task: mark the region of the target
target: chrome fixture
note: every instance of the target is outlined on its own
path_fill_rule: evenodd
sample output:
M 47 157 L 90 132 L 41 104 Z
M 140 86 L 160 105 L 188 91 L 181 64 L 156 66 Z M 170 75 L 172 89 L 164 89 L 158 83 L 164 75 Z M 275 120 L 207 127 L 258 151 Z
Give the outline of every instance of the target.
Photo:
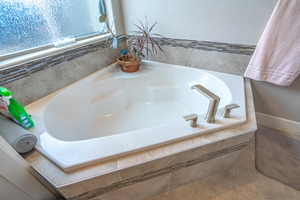
M 198 127 L 197 120 L 198 122 L 198 115 L 196 114 L 192 114 L 190 115 L 184 116 L 184 118 L 186 121 L 190 121 L 190 126 L 194 128 Z
M 209 105 L 205 120 L 206 120 L 207 123 L 215 123 L 215 118 L 218 108 L 220 100 L 220 97 L 213 93 L 203 86 L 199 84 L 191 87 L 191 89 L 195 90 L 203 95 L 209 99 Z
M 230 104 L 226 106 L 225 107 L 223 113 L 223 117 L 226 118 L 230 118 L 230 114 L 233 109 L 241 108 L 240 107 L 240 106 L 236 104 Z

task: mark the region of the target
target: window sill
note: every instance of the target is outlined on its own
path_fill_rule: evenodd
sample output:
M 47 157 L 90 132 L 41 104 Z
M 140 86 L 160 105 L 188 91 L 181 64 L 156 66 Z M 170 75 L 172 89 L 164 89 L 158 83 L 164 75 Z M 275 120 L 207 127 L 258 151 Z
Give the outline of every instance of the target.
M 36 60 L 52 56 L 63 53 L 67 51 L 82 47 L 88 45 L 99 42 L 103 41 L 111 37 L 111 33 L 107 33 L 102 35 L 78 41 L 74 43 L 61 47 L 55 47 L 44 50 L 42 50 L 38 52 L 28 54 L 20 56 L 6 60 L 0 62 L 0 71 L 3 70 L 19 65 L 25 64 Z

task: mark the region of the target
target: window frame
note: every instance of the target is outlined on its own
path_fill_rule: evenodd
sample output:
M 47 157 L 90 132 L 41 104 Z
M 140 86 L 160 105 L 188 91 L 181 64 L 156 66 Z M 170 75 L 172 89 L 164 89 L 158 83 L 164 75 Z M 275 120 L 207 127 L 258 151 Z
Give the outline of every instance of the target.
M 99 42 L 104 41 L 112 36 L 109 32 L 103 33 L 97 33 L 95 32 L 88 35 L 81 37 L 75 38 L 74 42 L 63 45 L 56 46 L 55 44 L 51 44 L 43 46 L 38 46 L 34 48 L 18 51 L 14 53 L 2 56 L 0 56 L 0 71 L 19 65 L 43 58 L 57 55 L 67 51 L 75 49 L 95 43 Z M 117 27 L 116 22 L 117 22 L 116 18 L 118 17 L 117 13 L 119 12 L 117 0 L 105 0 L 109 24 L 111 24 L 114 34 L 120 34 L 120 28 Z

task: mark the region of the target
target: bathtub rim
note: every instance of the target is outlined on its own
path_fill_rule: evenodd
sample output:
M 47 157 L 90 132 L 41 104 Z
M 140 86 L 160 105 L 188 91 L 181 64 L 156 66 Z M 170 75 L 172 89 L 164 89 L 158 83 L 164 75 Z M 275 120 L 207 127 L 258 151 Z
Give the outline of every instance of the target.
M 32 167 L 34 171 L 40 174 L 40 178 L 49 183 L 58 190 L 71 189 L 77 185 L 95 178 L 111 174 L 118 173 L 123 170 L 132 167 L 136 167 L 151 161 L 156 160 L 182 152 L 185 152 L 197 148 L 201 148 L 214 143 L 230 139 L 234 140 L 235 138 L 247 136 L 253 137 L 254 133 L 257 129 L 255 113 L 251 83 L 249 79 L 245 79 L 245 85 L 247 116 L 247 121 L 239 127 L 219 131 L 205 136 L 207 143 L 203 144 L 203 135 L 177 142 L 153 149 L 151 149 L 138 153 L 133 154 L 117 159 L 113 159 L 104 163 L 100 163 L 68 173 L 64 172 L 40 153 L 36 150 L 26 156 L 26 160 Z M 35 102 L 35 107 L 33 107 L 31 103 L 27 108 L 35 110 L 38 110 L 37 107 L 43 105 L 47 99 L 41 99 Z M 159 151 L 159 150 L 165 148 L 169 148 L 174 150 L 160 155 L 152 155 L 153 150 Z M 192 140 L 196 141 L 200 144 L 195 144 L 195 146 L 181 145 L 183 143 L 191 142 Z M 61 89 L 47 96 L 48 97 L 55 96 Z M 176 152 L 172 146 L 179 145 L 183 148 L 176 149 Z M 127 166 L 121 166 L 117 164 L 127 162 Z M 141 156 L 146 159 L 140 160 Z M 116 166 L 110 168 L 111 165 Z
M 86 140 L 72 141 L 64 141 L 57 138 L 47 131 L 43 118 L 44 114 L 48 109 L 47 105 L 60 96 L 60 91 L 53 96 L 40 99 L 45 100 L 43 104 L 39 106 L 40 111 L 38 113 L 30 109 L 31 106 L 35 107 L 35 102 L 31 104 L 27 107 L 29 113 L 33 114 L 35 118 L 38 122 L 34 130 L 34 134 L 38 136 L 39 140 L 37 144 L 36 149 L 56 165 L 64 171 L 68 173 L 86 167 L 111 160 L 120 158 L 130 154 L 134 154 L 143 151 L 149 150 L 180 141 L 202 135 L 210 134 L 221 130 L 233 128 L 244 124 L 247 120 L 245 97 L 245 82 L 243 78 L 239 76 L 205 70 L 190 68 L 185 68 L 179 65 L 175 65 L 150 61 L 143 61 L 146 66 L 150 65 L 150 67 L 159 69 L 166 68 L 172 70 L 176 69 L 192 71 L 203 73 L 218 79 L 223 82 L 230 92 L 238 92 L 232 95 L 232 103 L 237 103 L 241 106 L 238 110 L 238 119 L 233 118 L 227 119 L 222 118 L 218 119 L 218 123 L 208 124 L 203 120 L 204 116 L 200 117 L 201 128 L 196 129 L 189 126 L 183 119 L 175 124 L 168 124 L 168 126 L 153 127 L 131 131 L 120 134 L 104 137 L 100 137 Z M 82 81 L 89 81 L 100 75 L 106 75 L 106 72 L 113 72 L 108 74 L 110 76 L 114 73 L 118 72 L 118 66 L 113 64 L 90 75 L 69 86 L 65 87 L 63 90 L 73 86 Z M 158 133 L 162 133 L 163 137 L 156 137 L 151 140 L 146 140 L 142 139 L 153 132 Z M 140 138 L 140 142 L 132 145 L 130 141 L 136 139 L 136 137 Z M 121 74 L 128 77 L 135 76 L 135 74 Z M 87 154 L 83 151 L 77 151 L 85 147 Z M 96 148 L 100 145 L 105 148 L 100 149 Z M 75 152 L 80 155 L 73 156 Z M 119 141 L 124 141 L 120 146 Z M 221 109 L 217 112 L 221 115 Z M 174 136 L 173 131 L 177 131 Z M 40 140 L 40 135 L 44 139 Z M 126 146 L 126 140 L 129 140 Z M 109 140 L 110 144 L 105 141 Z M 49 146 L 48 151 L 46 146 Z

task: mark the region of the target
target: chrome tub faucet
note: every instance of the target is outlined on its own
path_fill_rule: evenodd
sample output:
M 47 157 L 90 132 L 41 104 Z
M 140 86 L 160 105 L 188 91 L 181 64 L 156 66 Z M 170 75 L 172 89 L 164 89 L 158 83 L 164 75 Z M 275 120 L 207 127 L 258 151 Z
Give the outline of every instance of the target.
M 203 95 L 209 99 L 209 105 L 208 110 L 206 115 L 205 120 L 207 123 L 215 123 L 215 119 L 217 112 L 220 101 L 220 97 L 215 94 L 203 86 L 199 84 L 191 87 L 191 89 L 195 90 L 196 91 Z

